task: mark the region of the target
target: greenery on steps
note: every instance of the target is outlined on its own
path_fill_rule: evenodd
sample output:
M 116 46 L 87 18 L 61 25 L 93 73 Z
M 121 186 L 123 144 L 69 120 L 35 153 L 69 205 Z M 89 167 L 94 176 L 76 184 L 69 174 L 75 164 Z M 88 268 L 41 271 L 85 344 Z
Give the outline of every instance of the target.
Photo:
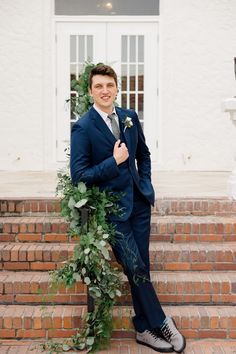
M 91 353 L 109 346 L 112 329 L 112 310 L 117 297 L 121 296 L 121 282 L 118 269 L 112 267 L 109 249 L 114 239 L 115 230 L 111 223 L 107 222 L 109 214 L 121 214 L 117 204 L 120 195 L 115 195 L 108 191 L 101 191 L 95 186 L 87 188 L 85 184 L 81 182 L 76 186 L 73 185 L 70 177 L 68 171 L 58 173 L 59 183 L 58 181 L 57 191 L 62 197 L 61 204 L 62 214 L 70 223 L 70 234 L 77 238 L 78 242 L 75 247 L 73 257 L 64 263 L 60 269 L 50 272 L 51 276 L 51 285 L 55 290 L 55 284 L 59 287 L 62 283 L 67 287 L 71 286 L 76 282 L 81 281 L 88 286 L 90 295 L 94 299 L 95 311 L 91 313 L 87 313 L 83 321 L 83 326 L 78 331 L 74 337 L 64 343 L 47 342 L 41 345 L 42 349 L 50 353 L 58 353 L 72 349 L 82 350 L 86 348 Z M 91 63 L 86 63 L 84 70 L 80 75 L 79 80 L 72 80 L 72 88 L 77 91 L 78 95 L 75 99 L 71 100 L 72 111 L 76 114 L 80 116 L 86 112 L 90 107 L 91 103 L 88 93 L 88 80 L 89 74 L 94 65 Z M 86 224 L 82 225 L 81 211 L 85 207 L 88 213 L 88 218 Z

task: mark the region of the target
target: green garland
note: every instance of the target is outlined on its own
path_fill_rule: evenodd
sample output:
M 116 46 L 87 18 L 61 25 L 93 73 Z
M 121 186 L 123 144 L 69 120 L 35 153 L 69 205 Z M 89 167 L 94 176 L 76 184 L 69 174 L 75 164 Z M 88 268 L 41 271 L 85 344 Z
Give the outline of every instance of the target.
M 54 342 L 53 341 L 41 344 L 42 350 L 46 351 L 50 354 L 69 350 L 72 348 L 80 350 L 86 349 L 91 353 L 109 346 L 112 330 L 112 310 L 117 297 L 121 296 L 121 282 L 118 269 L 111 266 L 109 248 L 114 240 L 115 230 L 107 220 L 109 214 L 122 214 L 117 205 L 120 195 L 115 195 L 108 191 L 99 191 L 98 187 L 87 188 L 84 183 L 79 183 L 77 187 L 72 184 L 71 179 L 68 172 L 62 171 L 58 173 L 58 180 L 57 193 L 62 197 L 61 202 L 62 215 L 70 222 L 70 228 L 69 232 L 71 236 L 78 237 L 78 242 L 75 247 L 73 257 L 64 263 L 60 269 L 50 272 L 51 278 L 50 288 L 55 292 L 61 284 L 70 287 L 77 282 L 81 281 L 88 286 L 90 295 L 94 299 L 95 311 L 91 313 L 87 313 L 83 321 L 83 325 L 72 339 L 64 343 Z M 78 80 L 72 80 L 71 85 L 71 89 L 77 92 L 76 96 L 69 99 L 72 112 L 79 117 L 88 111 L 92 103 L 91 98 L 88 93 L 88 80 L 91 69 L 96 65 L 86 62 L 83 72 L 81 72 Z M 86 208 L 88 212 L 88 219 L 86 224 L 82 226 L 81 213 L 82 208 Z
M 117 268 L 113 268 L 110 263 L 109 244 L 113 242 L 115 231 L 111 224 L 107 222 L 107 217 L 110 213 L 119 215 L 120 211 L 117 206 L 118 196 L 112 194 L 108 191 L 100 192 L 97 186 L 87 189 L 85 184 L 81 182 L 75 188 L 72 184 L 68 175 L 59 174 L 60 179 L 58 189 L 63 189 L 64 196 L 61 203 L 62 209 L 62 214 L 70 223 L 70 231 L 71 235 L 75 236 L 79 235 L 79 242 L 75 248 L 73 257 L 65 263 L 63 267 L 55 271 L 51 272 L 52 278 L 52 283 L 57 284 L 62 283 L 68 287 L 72 286 L 76 281 L 81 281 L 89 287 L 89 292 L 94 300 L 95 306 L 95 311 L 87 314 L 84 320 L 84 325 L 82 330 L 75 335 L 67 346 L 81 350 L 86 348 L 90 351 L 95 351 L 105 348 L 109 345 L 112 329 L 112 309 L 116 300 L 114 298 L 121 296 L 121 284 L 119 272 Z M 81 215 L 80 210 L 85 207 L 88 209 L 88 221 L 86 225 L 81 226 Z

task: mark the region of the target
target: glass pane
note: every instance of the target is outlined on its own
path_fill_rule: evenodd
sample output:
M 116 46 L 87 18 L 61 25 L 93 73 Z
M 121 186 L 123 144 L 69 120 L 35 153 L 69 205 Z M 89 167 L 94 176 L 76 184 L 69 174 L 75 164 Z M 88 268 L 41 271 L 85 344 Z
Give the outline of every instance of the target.
M 76 65 L 75 64 L 71 64 L 70 67 L 71 80 L 76 79 Z
M 85 60 L 85 36 L 81 35 L 77 37 L 79 37 L 79 43 L 78 54 L 79 62 L 84 62 Z
M 95 0 L 91 0 L 87 1 L 83 0 L 55 0 L 55 15 L 69 15 L 73 16 L 80 15 L 126 15 L 130 16 L 143 15 L 159 15 L 159 0 Z
M 123 34 L 122 38 L 122 42 L 121 49 L 122 47 L 121 52 L 122 50 L 121 58 L 122 62 L 127 62 L 127 36 L 124 36 Z
M 130 36 L 130 60 L 128 61 L 132 62 L 135 62 L 136 60 L 136 36 Z
M 123 108 L 127 108 L 127 94 L 122 94 L 121 97 L 121 105 Z
M 144 89 L 144 65 L 138 65 L 138 89 L 139 91 L 143 91 Z
M 121 81 L 121 89 L 122 91 L 126 91 L 127 89 L 127 65 L 121 65 L 121 76 L 122 74 Z
M 87 37 L 87 60 L 92 62 L 93 60 L 93 36 L 89 35 Z
M 130 94 L 130 107 L 128 108 L 135 109 L 135 94 Z
M 138 61 L 140 62 L 144 62 L 144 36 L 138 36 Z
M 136 65 L 130 65 L 130 91 L 135 91 L 136 89 Z
M 76 37 L 75 35 L 71 35 L 70 38 L 70 61 L 72 62 L 76 62 Z
M 143 98 L 144 100 L 143 94 L 138 94 L 138 111 L 139 119 L 142 120 L 143 120 Z

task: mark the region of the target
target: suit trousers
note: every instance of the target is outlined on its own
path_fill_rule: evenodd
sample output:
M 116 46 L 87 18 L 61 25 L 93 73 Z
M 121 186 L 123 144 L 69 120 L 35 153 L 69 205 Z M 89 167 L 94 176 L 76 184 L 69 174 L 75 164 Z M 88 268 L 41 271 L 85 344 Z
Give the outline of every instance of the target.
M 123 222 L 117 221 L 112 221 L 116 228 L 115 242 L 112 248 L 117 261 L 122 265 L 124 273 L 125 273 L 129 281 L 135 315 L 133 319 L 134 326 L 137 332 L 142 332 L 147 329 L 152 330 L 150 329 L 160 328 L 166 317 L 161 306 L 150 279 L 149 243 L 150 229 L 151 205 L 139 191 L 135 186 L 134 188 L 134 193 L 133 210 L 128 220 Z

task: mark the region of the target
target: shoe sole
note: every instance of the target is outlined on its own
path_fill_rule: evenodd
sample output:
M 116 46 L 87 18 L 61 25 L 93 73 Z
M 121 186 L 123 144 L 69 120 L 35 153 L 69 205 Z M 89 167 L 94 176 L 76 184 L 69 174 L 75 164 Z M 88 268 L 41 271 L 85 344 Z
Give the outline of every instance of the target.
M 173 350 L 177 353 L 182 353 L 186 346 L 186 340 L 184 336 L 183 338 L 184 342 L 183 347 L 179 350 L 175 350 L 175 349 Z
M 136 338 L 136 341 L 137 343 L 148 347 L 151 348 L 156 351 L 163 353 L 170 353 L 174 352 L 174 351 L 173 347 L 172 349 L 157 348 L 146 343 L 138 340 Z
M 183 338 L 184 343 L 183 344 L 182 348 L 179 350 L 175 350 L 175 349 L 173 350 L 177 353 L 183 353 L 181 352 L 185 349 L 186 345 L 186 341 L 185 337 L 181 334 Z M 174 323 L 176 327 L 177 328 L 176 324 L 173 318 L 172 319 L 172 320 Z

